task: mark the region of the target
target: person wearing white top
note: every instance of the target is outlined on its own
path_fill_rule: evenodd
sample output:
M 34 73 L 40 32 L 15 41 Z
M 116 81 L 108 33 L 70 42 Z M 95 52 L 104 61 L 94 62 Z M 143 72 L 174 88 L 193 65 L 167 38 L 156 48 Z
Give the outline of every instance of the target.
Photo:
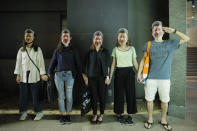
M 20 89 L 20 91 L 19 110 L 21 114 L 21 116 L 19 120 L 25 120 L 27 116 L 28 96 L 28 90 L 30 89 L 32 94 L 34 109 L 36 113 L 36 118 L 35 116 L 34 120 L 39 120 L 43 117 L 42 110 L 42 106 L 40 102 L 39 101 L 39 91 L 40 79 L 47 81 L 48 77 L 46 76 L 45 65 L 43 56 L 41 48 L 38 45 L 35 39 L 34 31 L 30 29 L 26 29 L 25 32 L 23 44 L 21 48 L 19 50 L 17 56 L 15 69 L 14 74 L 16 74 L 16 81 L 19 85 Z

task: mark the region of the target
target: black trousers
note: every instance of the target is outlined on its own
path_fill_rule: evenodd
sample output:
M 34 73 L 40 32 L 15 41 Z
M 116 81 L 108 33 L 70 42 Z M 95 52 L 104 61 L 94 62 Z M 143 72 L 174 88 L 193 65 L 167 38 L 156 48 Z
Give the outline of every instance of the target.
M 42 106 L 40 101 L 39 100 L 39 90 L 40 84 L 39 82 L 35 83 L 23 83 L 21 82 L 19 86 L 20 86 L 20 90 L 19 105 L 19 111 L 22 112 L 27 111 L 28 104 L 29 90 L 31 90 L 33 102 L 34 110 L 35 112 L 39 112 L 42 111 Z
M 123 67 L 121 68 L 116 68 L 115 74 L 114 85 L 114 111 L 116 114 L 120 114 L 124 113 L 124 97 L 126 94 L 127 111 L 128 114 L 135 114 L 137 111 L 136 100 L 135 83 L 135 72 L 134 72 L 132 67 Z
M 105 81 L 105 77 L 101 76 L 99 77 L 89 77 L 88 79 L 89 85 L 91 96 L 91 100 L 93 112 L 94 115 L 97 115 L 97 104 L 99 101 L 100 109 L 100 114 L 104 114 L 105 106 L 106 89 Z

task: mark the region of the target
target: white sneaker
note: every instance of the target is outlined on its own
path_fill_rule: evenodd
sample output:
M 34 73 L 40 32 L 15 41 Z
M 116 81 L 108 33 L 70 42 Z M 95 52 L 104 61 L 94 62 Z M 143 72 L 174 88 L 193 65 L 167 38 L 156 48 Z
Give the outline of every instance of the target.
M 22 112 L 20 118 L 18 119 L 22 121 L 25 120 L 27 116 L 27 112 Z
M 44 116 L 42 112 L 38 112 L 40 113 L 37 113 L 34 119 L 36 121 L 41 120 L 43 116 Z

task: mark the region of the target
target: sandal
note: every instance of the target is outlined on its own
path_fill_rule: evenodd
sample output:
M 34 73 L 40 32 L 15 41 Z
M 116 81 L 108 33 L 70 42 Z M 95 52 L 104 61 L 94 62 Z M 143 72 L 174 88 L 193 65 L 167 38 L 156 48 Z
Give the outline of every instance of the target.
M 147 121 L 144 123 L 144 126 L 146 129 L 150 129 L 152 127 L 153 123 L 152 121 L 152 123 Z M 146 123 L 147 125 L 146 127 L 145 125 Z
M 172 131 L 172 126 L 170 130 L 169 127 L 170 126 L 169 123 L 163 124 L 162 122 L 161 124 L 161 120 L 160 123 L 164 128 L 164 129 L 168 131 Z
M 103 115 L 100 115 L 97 120 L 97 123 L 100 124 L 103 122 Z
M 91 120 L 91 122 L 92 124 L 96 124 L 97 122 L 97 115 L 94 115 Z

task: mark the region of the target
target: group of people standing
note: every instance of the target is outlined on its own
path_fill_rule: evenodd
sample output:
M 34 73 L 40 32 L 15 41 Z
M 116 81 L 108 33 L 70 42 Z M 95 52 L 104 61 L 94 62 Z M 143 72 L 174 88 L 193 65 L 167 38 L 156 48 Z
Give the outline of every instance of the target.
M 71 116 L 73 100 L 72 95 L 74 82 L 77 75 L 81 75 L 86 85 L 89 89 L 91 94 L 91 99 L 93 114 L 90 122 L 94 124 L 103 122 L 105 106 L 106 94 L 107 85 L 111 83 L 114 72 L 114 113 L 117 114 L 118 121 L 121 123 L 125 123 L 129 125 L 133 125 L 132 115 L 137 112 L 135 83 L 136 79 L 135 69 L 137 72 L 137 81 L 141 84 L 142 75 L 142 71 L 144 64 L 144 59 L 147 54 L 147 42 L 143 50 L 144 54 L 139 67 L 136 58 L 137 57 L 135 49 L 131 44 L 131 43 L 128 39 L 128 30 L 124 28 L 120 28 L 118 31 L 116 47 L 113 48 L 111 56 L 112 56 L 112 63 L 109 51 L 104 47 L 103 40 L 104 37 L 102 31 L 96 31 L 93 35 L 93 42 L 85 58 L 83 67 L 80 61 L 80 57 L 78 51 L 72 46 L 71 39 L 72 39 L 70 31 L 66 29 L 61 32 L 61 40 L 58 44 L 53 54 L 47 73 L 46 74 L 43 53 L 38 45 L 34 31 L 30 29 L 25 30 L 23 45 L 18 51 L 15 70 L 14 74 L 17 75 L 16 81 L 20 86 L 20 99 L 19 110 L 21 114 L 19 120 L 25 120 L 27 116 L 28 94 L 28 90 L 31 90 L 33 100 L 34 110 L 36 113 L 34 120 L 39 120 L 43 117 L 42 108 L 39 98 L 39 86 L 40 79 L 47 81 L 48 77 L 55 74 L 54 79 L 58 94 L 58 103 L 61 114 L 60 123 L 62 124 L 71 123 Z M 155 39 L 151 41 L 150 52 L 150 59 L 151 59 L 149 72 L 144 89 L 145 89 L 145 99 L 147 100 L 148 116 L 148 121 L 144 124 L 145 128 L 151 128 L 153 121 L 152 115 L 153 109 L 153 102 L 155 94 L 158 90 L 161 102 L 162 116 L 161 123 L 166 130 L 172 130 L 171 126 L 166 122 L 166 115 L 168 106 L 170 90 L 170 74 L 172 57 L 175 50 L 179 48 L 180 44 L 187 42 L 189 39 L 186 35 L 174 29 L 166 27 L 162 27 L 161 21 L 157 21 L 152 24 L 152 35 Z M 162 40 L 164 32 L 169 33 L 173 33 L 179 36 L 180 40 Z M 127 111 L 127 118 L 124 114 L 124 97 L 126 97 Z M 100 107 L 100 114 L 98 115 L 97 110 L 98 102 Z

